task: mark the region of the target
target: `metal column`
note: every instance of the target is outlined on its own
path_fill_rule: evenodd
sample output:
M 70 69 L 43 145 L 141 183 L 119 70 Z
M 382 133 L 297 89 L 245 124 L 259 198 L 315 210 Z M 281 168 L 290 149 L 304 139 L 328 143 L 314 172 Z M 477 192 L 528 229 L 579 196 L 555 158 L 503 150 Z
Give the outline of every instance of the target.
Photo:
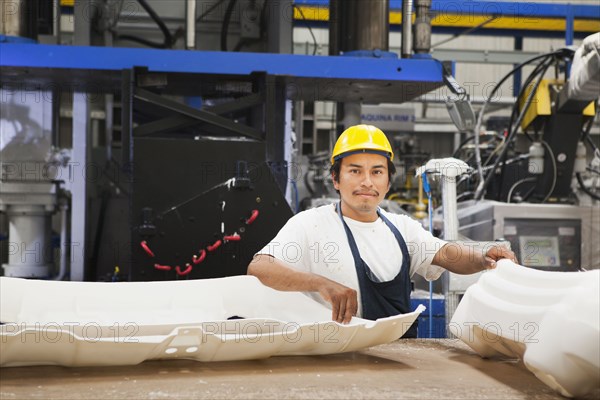
M 268 25 L 267 23 L 268 50 L 269 53 L 290 54 L 292 53 L 292 32 L 293 10 L 293 5 L 292 0 L 279 0 L 277 1 L 268 1 L 267 7 L 269 8 L 267 11 Z
M 330 18 L 329 46 L 331 55 L 337 55 L 341 52 L 345 52 L 357 50 L 378 50 L 387 51 L 389 47 L 389 0 L 358 0 L 350 1 L 330 0 L 331 13 Z
M 11 1 L 3 1 L 0 7 L 0 35 L 13 36 L 23 38 L 37 39 L 38 32 L 37 28 L 38 2 L 27 0 L 13 0 Z
M 382 51 L 387 52 L 389 48 L 389 0 L 356 0 L 352 1 L 330 0 L 330 10 L 331 8 L 329 37 L 330 54 L 335 55 L 356 51 Z M 347 102 L 337 104 L 338 124 L 344 129 L 361 122 L 361 104 L 357 102 Z
M 72 181 L 71 187 L 72 199 L 71 230 L 71 263 L 70 280 L 75 281 L 83 281 L 85 277 L 86 253 L 87 201 L 87 191 L 86 166 L 89 159 L 88 155 L 89 119 L 89 104 L 87 92 L 75 92 L 73 99 L 73 130 L 72 134 L 73 148 L 71 165 Z

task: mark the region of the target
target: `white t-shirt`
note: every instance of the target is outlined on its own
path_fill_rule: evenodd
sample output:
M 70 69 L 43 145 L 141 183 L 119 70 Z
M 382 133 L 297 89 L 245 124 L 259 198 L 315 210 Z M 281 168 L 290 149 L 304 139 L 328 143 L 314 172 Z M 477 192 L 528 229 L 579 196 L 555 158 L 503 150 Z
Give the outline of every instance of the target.
M 362 315 L 360 289 L 354 261 L 345 231 L 333 204 L 300 212 L 291 218 L 272 241 L 256 254 L 269 254 L 292 268 L 320 275 L 358 291 L 358 301 L 359 305 L 358 316 Z M 380 217 L 374 222 L 361 222 L 344 217 L 356 241 L 361 257 L 377 277 L 382 281 L 389 281 L 397 276 L 401 268 L 403 256 L 399 245 L 393 233 Z M 410 257 L 410 277 L 417 273 L 428 280 L 434 280 L 439 278 L 444 269 L 431 263 L 437 252 L 446 242 L 433 236 L 421 226 L 419 222 L 407 216 L 389 213 L 382 210 L 382 214 L 386 217 L 398 228 L 406 243 Z M 323 299 L 317 292 L 306 292 L 305 294 L 330 308 L 330 304 Z

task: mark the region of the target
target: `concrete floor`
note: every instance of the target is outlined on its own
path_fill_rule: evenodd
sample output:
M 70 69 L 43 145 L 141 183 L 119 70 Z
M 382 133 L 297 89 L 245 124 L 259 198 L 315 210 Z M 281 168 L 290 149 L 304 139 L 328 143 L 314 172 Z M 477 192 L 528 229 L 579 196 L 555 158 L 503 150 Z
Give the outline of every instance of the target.
M 512 360 L 488 360 L 480 358 L 461 342 L 454 340 L 429 339 L 425 340 L 403 340 L 357 352 L 325 356 L 274 357 L 269 359 L 250 361 L 203 363 L 185 360 L 147 362 L 137 366 L 92 368 L 39 367 L 0 368 L 0 399 L 162 399 L 166 398 L 233 399 L 396 399 L 404 398 L 457 399 L 563 399 L 559 395 L 543 384 L 520 363 Z M 585 398 L 600 399 L 599 388 Z

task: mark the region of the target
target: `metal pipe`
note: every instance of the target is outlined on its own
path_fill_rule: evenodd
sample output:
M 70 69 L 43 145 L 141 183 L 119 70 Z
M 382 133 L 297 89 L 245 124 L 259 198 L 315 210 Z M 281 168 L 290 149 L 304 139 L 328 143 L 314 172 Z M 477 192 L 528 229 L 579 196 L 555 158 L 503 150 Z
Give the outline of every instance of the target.
M 61 15 L 60 0 L 53 0 L 53 35 L 56 39 L 56 44 L 60 45 L 61 43 Z
M 430 16 L 431 0 L 416 0 L 416 15 L 414 27 L 414 50 L 415 54 L 426 54 L 430 52 L 431 44 L 431 20 Z
M 339 55 L 340 49 L 340 12 L 341 2 L 337 0 L 330 0 L 329 5 L 329 55 L 335 56 Z
M 331 0 L 330 5 L 330 20 L 329 43 L 331 55 L 337 55 L 341 52 L 360 50 L 377 50 L 388 51 L 389 47 L 389 0 L 361 0 L 347 1 Z
M 389 50 L 389 0 L 330 0 L 330 55 L 355 51 L 371 51 L 378 50 L 386 52 Z M 344 103 L 342 107 L 338 107 L 339 124 L 343 125 L 343 129 L 361 123 L 361 105 L 358 101 L 353 103 Z
M 196 13 L 196 0 L 187 0 L 186 3 L 186 49 L 190 50 L 194 50 L 196 46 L 196 40 L 195 36 L 196 30 L 195 31 Z
M 347 7 L 348 13 L 346 14 L 348 27 L 356 27 L 348 30 L 348 35 L 346 43 L 347 48 L 346 51 L 355 50 L 380 50 L 387 51 L 389 47 L 389 2 L 386 0 L 361 0 L 346 3 L 354 5 L 354 7 Z
M 413 0 L 403 0 L 402 17 L 402 39 L 401 54 L 402 58 L 410 58 L 412 51 L 412 24 L 413 4 Z
M 343 107 L 344 113 L 342 122 L 345 129 L 355 125 L 360 124 L 361 120 L 361 102 L 346 102 Z
M 69 246 L 67 241 L 68 223 L 68 213 L 69 207 L 65 200 L 61 200 L 59 207 L 61 219 L 60 247 L 60 267 L 58 275 L 53 280 L 63 281 L 66 275 L 68 260 L 68 250 Z
M 456 189 L 456 176 L 441 175 L 442 189 L 442 202 L 444 217 L 444 240 L 451 241 L 458 240 L 458 221 L 457 212 Z
M 74 179 L 71 183 L 70 189 L 72 197 L 71 204 L 71 210 L 70 233 L 72 245 L 70 276 L 70 281 L 84 281 L 87 257 L 86 252 L 88 202 L 88 179 Z M 87 139 L 90 135 L 90 98 L 85 92 L 74 92 L 73 97 L 72 144 L 72 165 L 79 165 L 86 166 L 89 161 L 89 144 Z M 130 122 L 126 117 L 128 108 L 133 100 L 123 92 L 123 129 L 122 133 L 123 149 L 127 150 L 123 165 L 131 167 L 128 151 L 130 147 L 128 142 L 130 134 L 129 127 Z M 124 70 L 123 74 L 130 73 L 130 70 Z

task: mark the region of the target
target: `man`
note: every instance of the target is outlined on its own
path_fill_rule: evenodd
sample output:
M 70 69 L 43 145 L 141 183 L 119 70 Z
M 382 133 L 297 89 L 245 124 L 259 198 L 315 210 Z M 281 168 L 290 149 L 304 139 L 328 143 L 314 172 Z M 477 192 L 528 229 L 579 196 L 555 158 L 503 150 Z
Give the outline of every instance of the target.
M 341 202 L 301 212 L 291 218 L 270 243 L 256 254 L 248 269 L 248 274 L 258 277 L 263 284 L 282 291 L 301 291 L 332 309 L 332 320 L 348 324 L 353 316 L 375 319 L 412 311 L 410 307 L 411 276 L 417 272 L 428 280 L 436 280 L 445 269 L 458 274 L 470 274 L 494 267 L 497 260 L 503 258 L 516 259 L 512 252 L 500 246 L 494 247 L 484 255 L 456 243 L 448 243 L 433 236 L 416 221 L 407 216 L 388 213 L 378 207 L 389 190 L 395 167 L 392 162 L 394 156 L 390 143 L 382 131 L 371 125 L 356 125 L 345 130 L 336 142 L 331 159 L 331 174 L 334 186 L 340 197 Z

